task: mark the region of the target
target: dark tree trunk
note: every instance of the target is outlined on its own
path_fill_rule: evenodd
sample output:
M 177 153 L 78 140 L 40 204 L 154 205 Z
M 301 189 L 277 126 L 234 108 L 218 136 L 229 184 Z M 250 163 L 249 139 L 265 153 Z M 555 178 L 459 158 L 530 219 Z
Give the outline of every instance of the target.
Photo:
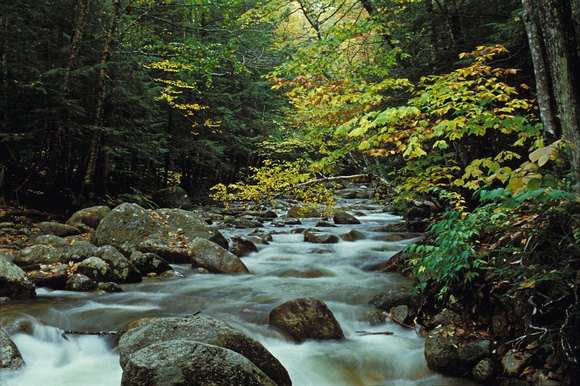
M 544 136 L 546 139 L 548 135 L 555 136 L 557 132 L 554 115 L 550 98 L 552 94 L 549 83 L 547 70 L 544 61 L 544 51 L 541 38 L 537 26 L 535 14 L 531 0 L 522 0 L 523 10 L 523 19 L 525 24 L 535 76 L 537 95 L 541 119 L 544 127 Z
M 538 0 L 538 6 L 544 42 L 547 60 L 549 66 L 557 115 L 562 134 L 565 139 L 576 145 L 572 152 L 571 166 L 575 171 L 578 182 L 580 182 L 580 115 L 579 86 L 580 76 L 577 71 L 580 67 L 577 37 L 578 22 L 572 19 L 573 12 L 578 10 L 580 0 Z
M 85 199 L 89 194 L 94 193 L 94 177 L 98 158 L 102 143 L 102 138 L 104 127 L 104 116 L 106 93 L 106 79 L 108 74 L 107 65 L 110 59 L 114 40 L 114 35 L 121 15 L 120 0 L 113 0 L 113 9 L 106 37 L 101 59 L 101 68 L 99 74 L 97 89 L 97 105 L 95 117 L 95 124 L 93 129 L 93 133 L 89 148 L 88 162 L 85 175 L 83 179 L 81 190 L 81 200 Z

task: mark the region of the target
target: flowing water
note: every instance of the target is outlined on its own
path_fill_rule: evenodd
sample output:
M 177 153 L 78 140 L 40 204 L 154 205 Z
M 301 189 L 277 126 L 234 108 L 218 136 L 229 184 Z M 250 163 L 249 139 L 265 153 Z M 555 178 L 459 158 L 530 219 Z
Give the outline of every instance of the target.
M 129 322 L 145 316 L 183 316 L 200 311 L 221 319 L 259 341 L 286 367 L 294 385 L 465 385 L 461 380 L 445 378 L 428 371 L 423 355 L 424 340 L 413 331 L 393 323 L 367 304 L 377 293 L 394 289 L 409 288 L 410 284 L 397 275 L 370 271 L 364 268 L 384 261 L 417 238 L 395 241 L 381 241 L 386 234 L 374 230 L 388 224 L 399 222 L 400 218 L 368 206 L 356 212 L 361 224 L 320 229 L 341 235 L 355 228 L 364 234 L 366 238 L 353 242 L 340 241 L 336 244 L 320 244 L 304 243 L 302 233 L 292 233 L 293 228 L 313 226 L 319 219 L 302 220 L 302 225 L 259 228 L 274 235 L 270 245 L 258 245 L 259 251 L 243 258 L 252 275 L 230 275 L 196 274 L 189 265 L 174 265 L 181 278 L 144 278 L 143 283 L 123 285 L 123 293 L 82 293 L 37 289 L 37 299 L 2 304 L 1 316 L 4 322 L 24 318 L 32 327 L 32 333 L 15 333 L 11 337 L 18 347 L 27 365 L 21 370 L 9 373 L 0 371 L 0 384 L 29 386 L 38 385 L 119 385 L 122 373 L 113 338 L 91 335 L 62 335 L 62 330 L 87 331 L 112 331 L 124 329 Z M 341 341 L 310 341 L 300 344 L 293 343 L 266 324 L 269 311 L 287 301 L 302 297 L 311 297 L 324 301 L 334 314 L 347 338 Z M 225 236 L 250 234 L 250 230 L 223 231 Z M 374 334 L 389 331 L 392 335 Z

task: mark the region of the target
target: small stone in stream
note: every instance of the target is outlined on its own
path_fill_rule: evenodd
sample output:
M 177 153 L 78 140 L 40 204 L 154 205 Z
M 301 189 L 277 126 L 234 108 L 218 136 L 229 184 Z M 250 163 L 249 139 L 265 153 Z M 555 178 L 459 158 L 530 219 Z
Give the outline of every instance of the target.
M 98 290 L 111 293 L 122 292 L 123 292 L 123 289 L 117 284 L 113 282 L 101 282 L 99 283 L 98 284 Z
M 32 281 L 38 287 L 48 287 L 54 289 L 65 289 L 69 274 L 66 265 L 62 264 L 57 265 L 44 267 L 39 270 L 31 271 L 27 272 L 27 274 Z
M 232 244 L 230 248 L 230 252 L 232 252 L 235 256 L 240 257 L 244 257 L 254 252 L 258 252 L 258 249 L 254 243 L 248 239 L 240 236 L 234 235 L 231 239 Z
M 360 222 L 357 218 L 350 214 L 344 211 L 339 211 L 334 214 L 333 219 L 334 223 L 337 224 L 360 224 Z
M 72 274 L 69 278 L 66 284 L 66 290 L 73 291 L 92 291 L 97 289 L 98 287 L 97 283 L 88 277 L 84 275 L 78 274 Z
M 339 243 L 339 237 L 335 234 L 323 232 L 315 232 L 308 230 L 304 233 L 304 242 L 317 243 L 327 244 L 334 243 Z

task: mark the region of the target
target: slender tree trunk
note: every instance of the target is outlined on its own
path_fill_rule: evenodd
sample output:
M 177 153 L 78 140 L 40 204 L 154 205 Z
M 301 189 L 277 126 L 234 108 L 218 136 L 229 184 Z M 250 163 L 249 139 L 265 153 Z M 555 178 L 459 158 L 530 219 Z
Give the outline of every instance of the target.
M 433 8 L 432 0 L 424 0 L 425 6 L 425 10 L 429 19 L 428 26 L 428 30 L 430 53 L 430 65 L 432 69 L 435 69 L 435 65 L 437 60 L 437 39 L 435 31 L 434 11 Z
M 113 9 L 109 25 L 106 36 L 105 43 L 101 58 L 101 68 L 99 74 L 97 89 L 97 106 L 96 110 L 94 130 L 89 149 L 89 157 L 86 172 L 82 182 L 81 195 L 84 200 L 87 194 L 94 193 L 94 176 L 101 147 L 102 133 L 104 126 L 104 114 L 106 94 L 106 79 L 108 74 L 107 65 L 110 59 L 114 39 L 114 35 L 121 15 L 120 0 L 113 0 Z
M 554 115 L 550 98 L 551 92 L 549 83 L 547 70 L 544 60 L 544 54 L 541 39 L 538 31 L 537 24 L 533 7 L 531 0 L 522 0 L 523 12 L 523 18 L 527 34 L 535 75 L 537 95 L 541 119 L 544 127 L 544 137 L 547 138 L 547 134 L 555 137 L 557 130 Z

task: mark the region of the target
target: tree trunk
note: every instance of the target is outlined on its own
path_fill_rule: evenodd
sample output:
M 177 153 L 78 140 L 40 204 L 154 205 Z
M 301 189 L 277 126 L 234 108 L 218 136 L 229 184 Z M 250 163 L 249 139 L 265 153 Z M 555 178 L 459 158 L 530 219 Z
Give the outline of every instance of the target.
M 101 68 L 99 74 L 97 89 L 97 104 L 93 134 L 90 145 L 88 162 L 86 172 L 82 182 L 81 195 L 82 199 L 94 192 L 94 177 L 99 153 L 101 148 L 102 134 L 104 127 L 104 114 L 106 91 L 107 65 L 110 59 L 114 39 L 114 35 L 121 15 L 120 0 L 113 0 L 113 9 L 105 41 L 105 45 L 102 53 L 101 62 Z
M 578 182 L 580 183 L 580 116 L 579 85 L 580 77 L 577 72 L 580 67 L 577 37 L 579 31 L 577 31 L 578 25 L 572 18 L 573 12 L 579 9 L 578 3 L 580 0 L 537 0 L 541 24 L 546 55 L 550 70 L 552 88 L 556 105 L 556 112 L 564 139 L 573 143 L 576 147 L 572 151 L 571 165 L 574 170 Z
M 432 0 L 424 0 L 426 13 L 429 18 L 428 27 L 428 39 L 430 50 L 430 63 L 431 69 L 435 70 L 435 66 L 437 59 L 437 38 L 435 30 L 434 12 L 433 7 Z
M 541 39 L 539 35 L 534 10 L 530 0 L 522 0 L 523 12 L 523 18 L 526 30 L 534 69 L 538 102 L 541 119 L 544 129 L 544 137 L 547 138 L 547 134 L 553 137 L 557 132 L 554 115 L 550 99 L 551 91 L 548 79 L 548 75 L 544 59 L 544 54 Z

